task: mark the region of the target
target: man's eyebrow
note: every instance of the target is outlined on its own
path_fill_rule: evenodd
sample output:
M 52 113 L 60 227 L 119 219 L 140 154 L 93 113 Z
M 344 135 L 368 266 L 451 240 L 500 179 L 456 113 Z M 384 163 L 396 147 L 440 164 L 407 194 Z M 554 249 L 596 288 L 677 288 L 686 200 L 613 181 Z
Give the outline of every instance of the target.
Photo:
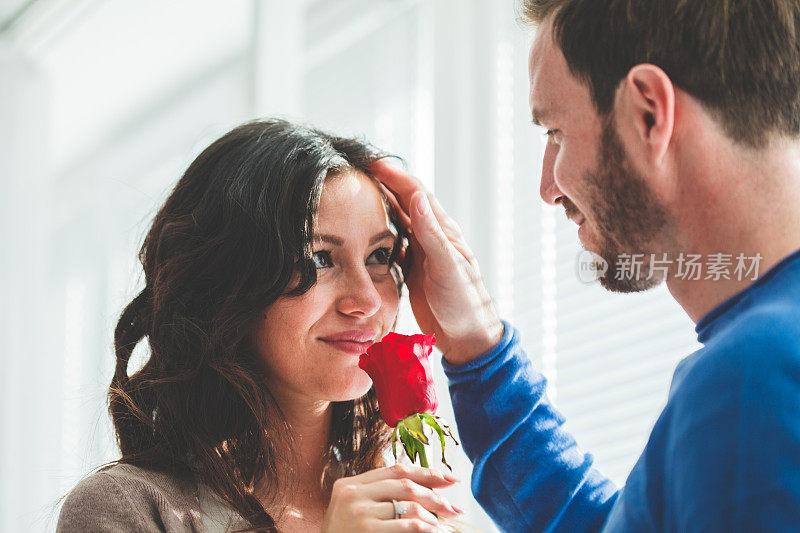
M 319 234 L 314 236 L 313 240 L 328 243 L 337 246 L 343 246 L 344 242 L 340 237 L 328 234 Z M 370 239 L 369 246 L 388 238 L 395 239 L 398 235 L 387 229 L 382 232 L 377 234 Z
M 536 108 L 532 109 L 532 123 L 537 126 L 542 126 L 542 122 L 546 116 L 546 111 L 541 110 Z

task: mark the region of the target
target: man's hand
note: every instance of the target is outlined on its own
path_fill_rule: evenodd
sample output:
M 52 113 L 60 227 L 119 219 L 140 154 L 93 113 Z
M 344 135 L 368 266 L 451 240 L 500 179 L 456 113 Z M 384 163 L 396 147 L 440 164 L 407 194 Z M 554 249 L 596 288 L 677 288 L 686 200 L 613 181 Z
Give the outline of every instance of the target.
M 482 280 L 476 258 L 466 243 L 458 225 L 445 211 L 433 195 L 414 177 L 392 167 L 382 160 L 371 165 L 370 170 L 390 191 L 390 200 L 398 208 L 402 221 L 411 231 L 409 248 L 402 266 L 409 292 L 411 306 L 417 322 L 423 333 L 436 335 L 438 347 L 447 361 L 453 364 L 463 364 L 488 351 L 498 343 L 503 335 L 504 329 Z

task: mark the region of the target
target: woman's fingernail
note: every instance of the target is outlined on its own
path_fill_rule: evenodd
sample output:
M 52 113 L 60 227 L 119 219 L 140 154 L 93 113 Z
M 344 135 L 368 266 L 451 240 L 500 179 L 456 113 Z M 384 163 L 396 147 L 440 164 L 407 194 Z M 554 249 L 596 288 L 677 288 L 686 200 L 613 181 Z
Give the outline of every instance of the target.
M 427 216 L 430 211 L 430 205 L 426 195 L 424 193 L 421 200 L 418 204 L 418 212 L 423 216 Z
M 446 481 L 453 482 L 459 482 L 462 481 L 458 478 L 450 474 L 445 473 L 441 473 Z
M 451 507 L 459 514 L 463 514 L 464 512 L 461 508 L 452 504 L 451 503 Z

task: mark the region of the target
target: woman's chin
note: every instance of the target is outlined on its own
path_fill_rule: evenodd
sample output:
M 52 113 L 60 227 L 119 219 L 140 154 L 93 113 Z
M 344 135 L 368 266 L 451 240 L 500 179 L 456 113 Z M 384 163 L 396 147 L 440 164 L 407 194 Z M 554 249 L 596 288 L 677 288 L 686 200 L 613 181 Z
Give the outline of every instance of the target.
M 336 388 L 336 391 L 332 391 L 330 401 L 348 401 L 357 399 L 367 394 L 372 384 L 371 380 L 367 377 L 364 379 L 348 376 L 346 383 L 343 383 L 342 386 Z

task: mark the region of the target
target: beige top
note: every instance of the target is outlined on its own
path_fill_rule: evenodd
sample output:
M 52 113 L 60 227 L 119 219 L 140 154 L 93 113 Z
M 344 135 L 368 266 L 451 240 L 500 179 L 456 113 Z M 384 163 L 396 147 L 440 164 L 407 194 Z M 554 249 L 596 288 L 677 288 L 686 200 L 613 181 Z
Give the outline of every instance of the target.
M 88 532 L 175 532 L 221 533 L 246 524 L 240 515 L 204 485 L 167 474 L 127 464 L 117 464 L 91 475 L 80 481 L 68 495 L 61 509 L 57 527 L 57 533 Z

